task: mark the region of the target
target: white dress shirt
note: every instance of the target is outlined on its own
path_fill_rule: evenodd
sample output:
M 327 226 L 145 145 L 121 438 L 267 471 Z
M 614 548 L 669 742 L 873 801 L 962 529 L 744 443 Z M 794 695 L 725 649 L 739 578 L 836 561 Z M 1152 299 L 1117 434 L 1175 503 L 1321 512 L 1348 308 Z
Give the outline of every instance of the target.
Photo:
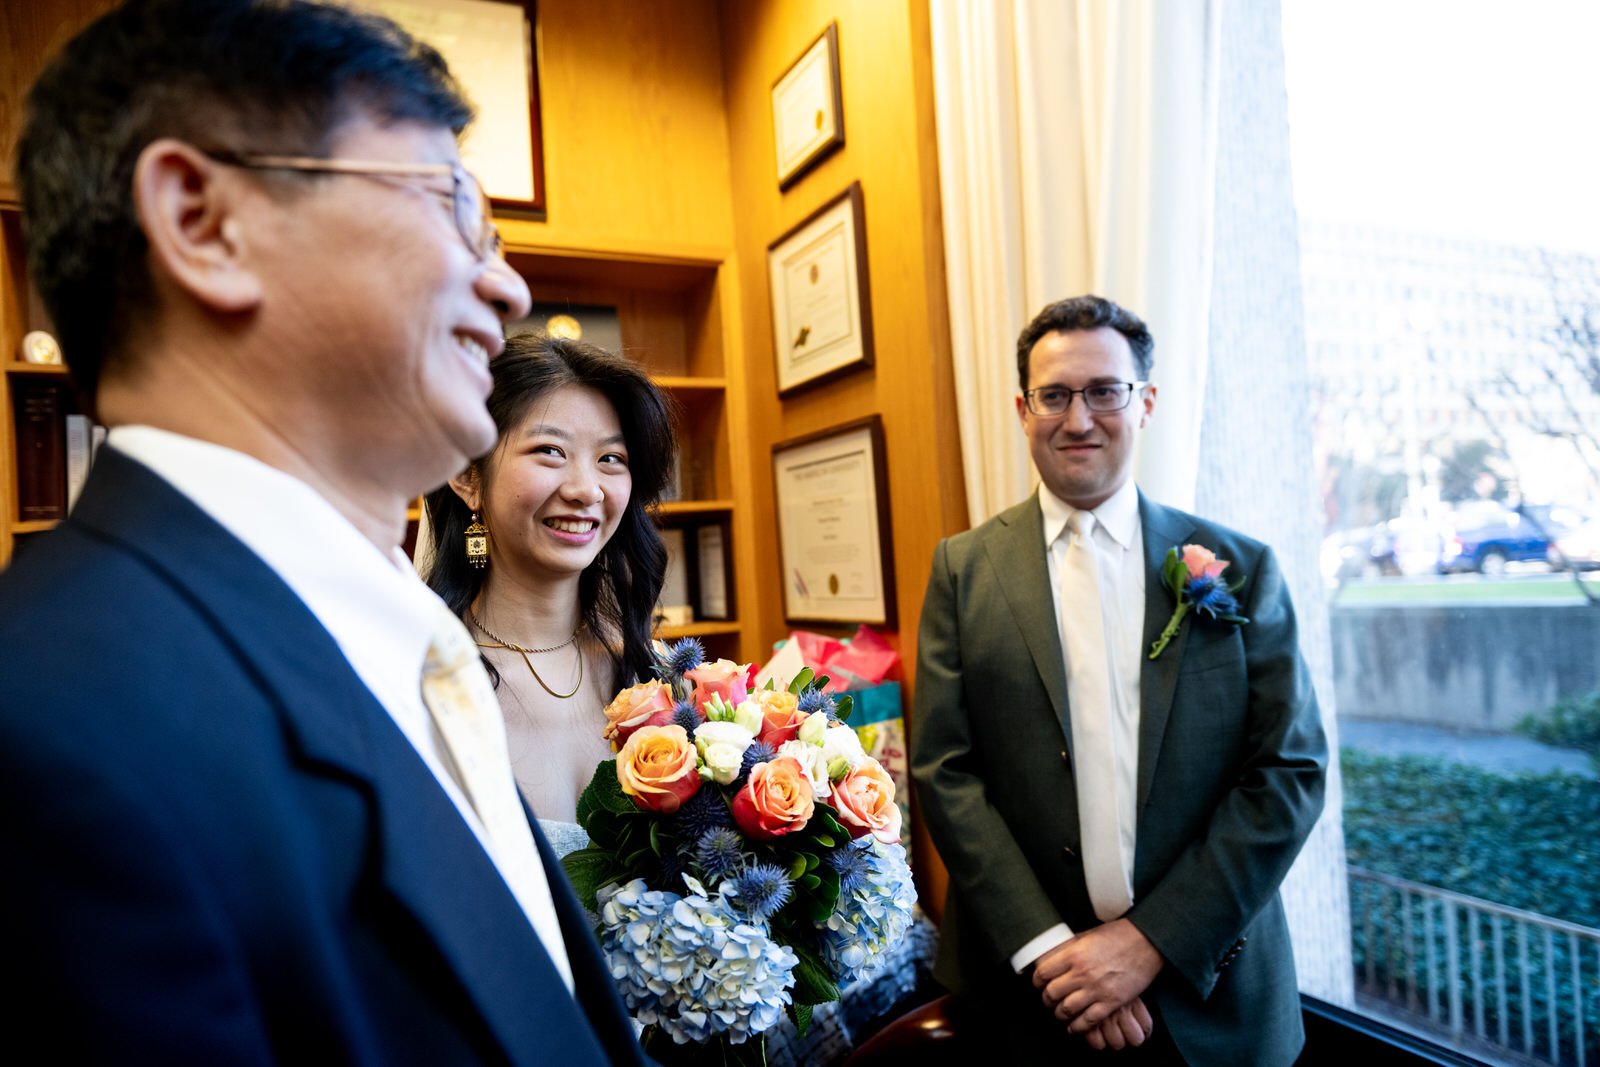
M 1131 884 L 1135 848 L 1142 632 L 1146 580 L 1142 527 L 1139 520 L 1137 490 L 1131 479 L 1092 512 L 1096 520 L 1094 533 L 1111 692 L 1111 732 L 1115 751 L 1116 813 L 1123 868 Z M 1050 583 L 1061 648 L 1066 646 L 1059 629 L 1062 616 L 1061 573 L 1071 534 L 1066 523 L 1075 510 L 1040 485 L 1039 494 Z M 1033 938 L 1010 957 L 1013 968 L 1019 972 L 1051 949 L 1074 936 L 1067 924 L 1059 923 Z M 1080 819 L 1104 817 L 1107 813 L 1080 811 Z M 1106 709 L 1073 709 L 1071 714 L 1104 713 Z
M 247 546 L 289 586 L 333 638 L 358 676 L 409 740 L 503 877 L 508 859 L 498 854 L 472 805 L 441 757 L 443 742 L 421 695 L 422 668 L 443 603 L 421 580 L 398 546 L 388 558 L 318 492 L 293 476 L 234 450 L 147 426 L 124 426 L 111 429 L 105 443 L 151 469 Z M 531 924 L 560 931 L 547 884 L 541 897 L 517 900 Z M 565 960 L 565 945 L 551 945 L 547 950 Z M 519 883 L 506 877 L 508 887 Z

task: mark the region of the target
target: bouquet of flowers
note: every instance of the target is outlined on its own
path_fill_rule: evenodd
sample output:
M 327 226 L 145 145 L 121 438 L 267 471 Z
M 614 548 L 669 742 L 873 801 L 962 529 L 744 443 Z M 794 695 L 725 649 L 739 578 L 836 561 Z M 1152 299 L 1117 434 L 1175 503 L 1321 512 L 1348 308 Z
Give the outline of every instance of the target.
M 665 650 L 656 679 L 624 689 L 606 709 L 606 735 L 619 755 L 601 763 L 579 801 L 577 815 L 592 843 L 562 861 L 582 901 L 600 917 L 597 933 L 627 1008 L 646 1028 L 642 1040 L 657 1059 L 690 1061 L 702 1050 L 722 1061 L 762 1058 L 762 1033 L 787 1013 L 804 1033 L 814 1005 L 839 998 L 840 985 L 870 975 L 911 923 L 915 893 L 900 841 L 901 816 L 891 779 L 846 724 L 852 700 L 827 694 L 827 681 L 804 669 L 786 689 L 751 689 L 752 668 L 725 660 L 705 663 L 699 642 L 686 639 Z

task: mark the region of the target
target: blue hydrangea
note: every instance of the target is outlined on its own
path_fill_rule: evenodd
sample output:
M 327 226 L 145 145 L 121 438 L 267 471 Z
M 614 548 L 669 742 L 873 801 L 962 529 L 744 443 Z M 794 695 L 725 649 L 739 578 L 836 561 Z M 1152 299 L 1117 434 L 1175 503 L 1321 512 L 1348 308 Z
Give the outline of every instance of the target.
M 1226 618 L 1237 615 L 1240 607 L 1228 587 L 1219 577 L 1203 576 L 1189 579 L 1183 596 L 1199 611 L 1213 618 Z
M 885 845 L 868 835 L 839 850 L 860 853 L 849 862 L 856 885 L 846 891 L 842 871 L 841 892 L 832 914 L 821 927 L 821 954 L 824 962 L 840 985 L 873 975 L 882 966 L 885 952 L 901 940 L 910 926 L 916 894 L 902 845 Z
M 797 958 L 793 951 L 773 940 L 764 924 L 750 921 L 735 910 L 726 891 L 709 897 L 699 883 L 686 879 L 690 896 L 648 889 L 641 878 L 622 885 L 611 885 L 599 890 L 600 938 L 611 972 L 630 1014 L 644 1025 L 657 1025 L 677 1043 L 703 1044 L 722 1034 L 737 1045 L 777 1024 L 790 1000 Z

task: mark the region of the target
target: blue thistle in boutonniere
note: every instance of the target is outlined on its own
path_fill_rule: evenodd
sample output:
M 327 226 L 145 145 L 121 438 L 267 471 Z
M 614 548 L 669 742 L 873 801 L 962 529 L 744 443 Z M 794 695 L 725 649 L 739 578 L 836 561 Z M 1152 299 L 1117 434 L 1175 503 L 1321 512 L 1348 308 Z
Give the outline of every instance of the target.
M 1176 602 L 1174 612 L 1160 635 L 1151 648 L 1148 659 L 1155 660 L 1179 630 L 1182 621 L 1191 608 L 1214 619 L 1239 625 L 1246 624 L 1249 620 L 1238 614 L 1239 606 L 1233 594 L 1243 585 L 1243 580 L 1231 587 L 1220 577 L 1231 562 L 1217 559 L 1214 552 L 1199 545 L 1190 544 L 1169 549 L 1161 571 L 1162 580 L 1174 595 Z

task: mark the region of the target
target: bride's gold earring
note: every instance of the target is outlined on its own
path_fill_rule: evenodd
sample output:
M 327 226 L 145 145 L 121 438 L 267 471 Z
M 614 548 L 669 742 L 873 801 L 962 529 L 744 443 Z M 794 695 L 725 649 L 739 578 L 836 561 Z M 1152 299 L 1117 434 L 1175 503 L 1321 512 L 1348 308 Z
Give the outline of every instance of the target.
M 487 565 L 488 551 L 489 530 L 479 521 L 477 511 L 472 511 L 472 524 L 465 530 L 465 549 L 467 560 L 472 567 L 482 569 Z

